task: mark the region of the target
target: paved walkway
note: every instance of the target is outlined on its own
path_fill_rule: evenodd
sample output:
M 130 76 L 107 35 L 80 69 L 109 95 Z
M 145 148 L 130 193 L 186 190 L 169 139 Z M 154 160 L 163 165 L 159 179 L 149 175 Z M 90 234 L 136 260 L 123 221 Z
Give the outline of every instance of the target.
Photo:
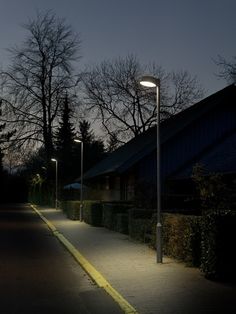
M 229 285 L 210 281 L 205 279 L 198 269 L 194 268 L 186 267 L 170 258 L 164 257 L 163 264 L 157 264 L 155 251 L 147 247 L 147 245 L 132 241 L 128 236 L 104 228 L 91 226 L 83 222 L 68 220 L 63 213 L 59 210 L 38 207 L 42 215 L 53 224 L 60 233 L 75 246 L 78 250 L 106 279 L 137 311 L 140 314 L 209 314 L 224 313 L 231 314 L 236 313 L 236 285 Z

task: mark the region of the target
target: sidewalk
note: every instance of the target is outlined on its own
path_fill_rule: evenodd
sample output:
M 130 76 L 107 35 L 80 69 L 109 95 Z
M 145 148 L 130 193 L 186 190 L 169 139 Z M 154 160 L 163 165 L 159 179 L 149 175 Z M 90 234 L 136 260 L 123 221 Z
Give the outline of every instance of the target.
M 79 252 L 101 273 L 112 286 L 117 291 L 136 309 L 139 314 L 209 314 L 224 313 L 231 314 L 236 313 L 236 285 L 230 285 L 212 282 L 204 278 L 198 269 L 187 267 L 169 258 L 164 257 L 163 264 L 156 264 L 156 251 L 149 249 L 146 245 L 132 241 L 127 235 L 120 234 L 101 227 L 93 227 L 83 222 L 68 220 L 61 210 L 37 207 L 43 216 L 52 223 L 61 234 L 76 247 Z

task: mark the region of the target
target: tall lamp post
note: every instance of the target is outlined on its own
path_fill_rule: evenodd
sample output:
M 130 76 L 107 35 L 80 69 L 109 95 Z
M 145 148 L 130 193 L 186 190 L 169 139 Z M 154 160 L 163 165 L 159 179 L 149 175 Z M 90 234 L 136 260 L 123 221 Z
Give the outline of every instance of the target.
M 80 221 L 84 220 L 83 219 L 83 141 L 79 140 L 80 139 L 75 139 L 74 141 L 81 144 L 81 179 L 80 196 Z
M 143 76 L 140 80 L 140 84 L 143 86 L 151 88 L 156 88 L 156 95 L 157 117 L 157 216 L 156 235 L 156 239 L 157 259 L 157 263 L 162 263 L 162 234 L 161 213 L 161 186 L 160 165 L 160 81 L 159 79 L 152 76 Z
M 52 157 L 51 161 L 55 162 L 56 167 L 55 168 L 55 207 L 57 210 L 58 206 L 58 163 L 57 159 L 53 158 Z

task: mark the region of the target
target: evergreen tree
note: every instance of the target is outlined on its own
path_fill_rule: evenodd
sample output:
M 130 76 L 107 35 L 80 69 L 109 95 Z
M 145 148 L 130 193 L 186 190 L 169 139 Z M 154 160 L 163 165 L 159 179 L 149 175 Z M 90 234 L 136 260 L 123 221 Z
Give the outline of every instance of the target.
M 107 151 L 110 153 L 116 150 L 120 145 L 120 141 L 118 139 L 117 133 L 113 132 L 111 132 L 109 136 L 108 143 Z
M 84 120 L 79 123 L 79 139 L 83 142 L 84 148 L 84 171 L 88 170 L 90 168 L 103 158 L 105 153 L 103 152 L 105 151 L 103 142 L 101 140 L 97 139 L 96 138 L 92 130 L 91 129 L 91 123 L 85 120 Z M 77 146 L 77 155 L 80 156 L 80 152 L 78 150 L 78 144 Z
M 93 142 L 94 138 L 94 134 L 92 130 L 91 129 L 91 123 L 85 120 L 79 122 L 79 135 L 80 139 L 84 144 L 87 143 L 91 144 Z
M 56 135 L 56 154 L 60 164 L 60 178 L 64 183 L 72 178 L 73 170 L 73 165 L 72 161 L 74 153 L 74 145 L 75 131 L 73 125 L 70 120 L 71 120 L 71 108 L 70 110 L 68 95 L 64 98 L 63 109 L 61 116 L 61 121 L 59 122 L 59 126 Z

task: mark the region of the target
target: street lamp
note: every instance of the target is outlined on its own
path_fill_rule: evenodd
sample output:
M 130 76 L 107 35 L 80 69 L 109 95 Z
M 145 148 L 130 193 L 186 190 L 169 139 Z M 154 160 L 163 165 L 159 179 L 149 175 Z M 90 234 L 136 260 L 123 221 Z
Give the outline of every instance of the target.
M 160 165 L 160 81 L 159 79 L 152 76 L 143 76 L 140 81 L 140 85 L 151 88 L 156 88 L 156 95 L 157 117 L 157 216 L 156 235 L 156 239 L 157 259 L 157 263 L 162 263 L 162 235 L 161 214 L 161 186 Z
M 80 139 L 75 139 L 74 141 L 81 144 L 81 179 L 80 183 L 81 181 L 80 192 L 80 221 L 84 220 L 83 219 L 83 141 L 79 140 Z
M 55 173 L 55 207 L 57 210 L 58 204 L 58 163 L 57 159 L 53 158 L 52 157 L 51 161 L 55 162 L 56 167 L 55 170 L 56 170 Z

